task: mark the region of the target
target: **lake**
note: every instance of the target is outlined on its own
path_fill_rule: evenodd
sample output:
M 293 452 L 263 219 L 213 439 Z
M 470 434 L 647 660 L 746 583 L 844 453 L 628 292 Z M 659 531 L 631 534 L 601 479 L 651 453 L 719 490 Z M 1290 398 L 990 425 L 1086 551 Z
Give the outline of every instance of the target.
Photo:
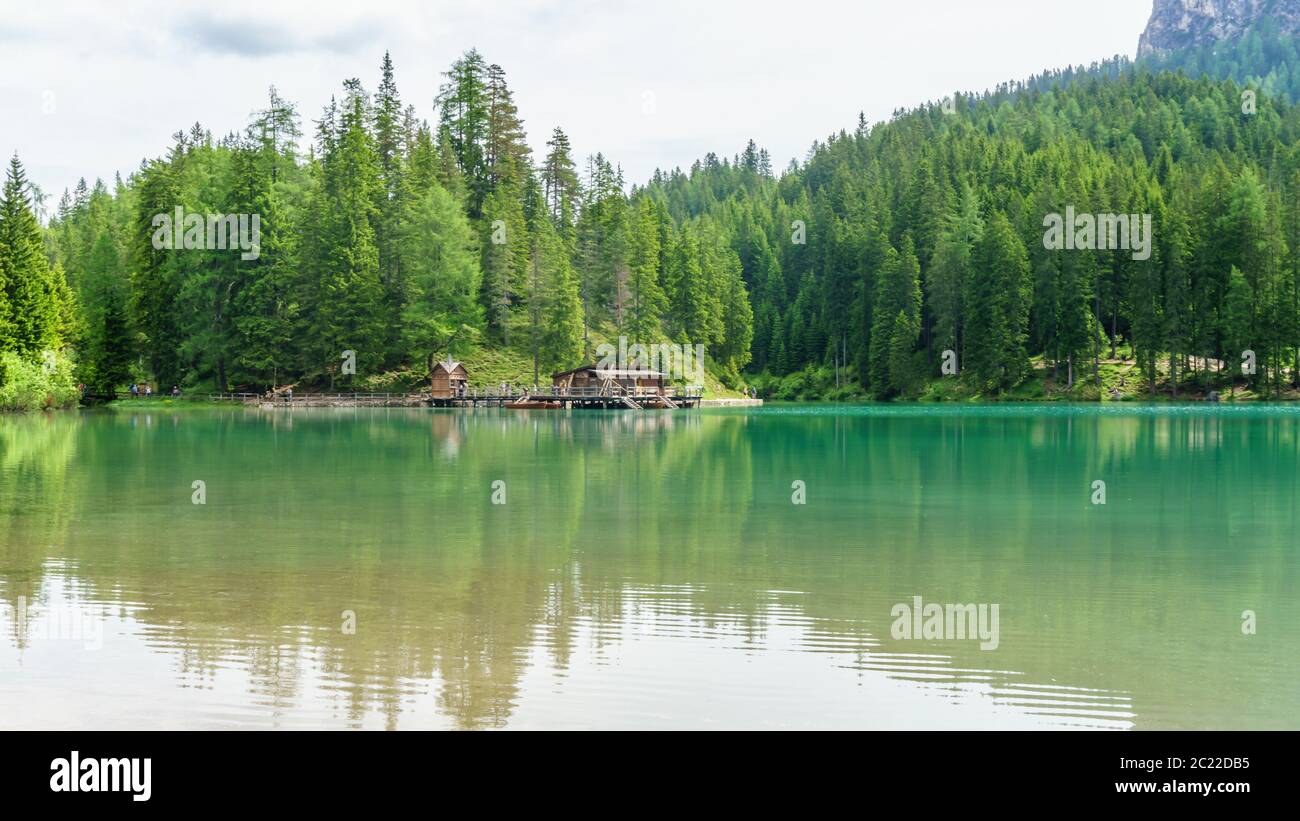
M 505 410 L 150 410 L 0 417 L 0 728 L 1300 728 L 1300 532 L 1300 408 L 1257 406 L 804 406 L 670 412 L 525 412 Z

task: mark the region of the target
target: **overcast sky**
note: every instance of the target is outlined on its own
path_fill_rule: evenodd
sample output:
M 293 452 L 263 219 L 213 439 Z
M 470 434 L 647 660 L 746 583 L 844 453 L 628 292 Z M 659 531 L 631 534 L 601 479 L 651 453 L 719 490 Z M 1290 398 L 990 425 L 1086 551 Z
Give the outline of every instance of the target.
M 765 2 L 761 0 L 464 0 L 455 3 L 408 0 L 227 0 L 201 3 L 143 0 L 10 0 L 0 18 L 0 152 L 18 152 L 33 180 L 47 192 L 50 209 L 78 177 L 111 179 L 166 151 L 172 133 L 199 121 L 217 136 L 243 127 L 271 84 L 300 106 L 305 132 L 344 79 L 356 76 L 373 91 L 383 51 L 391 51 L 402 98 L 432 120 L 434 95 L 450 62 L 472 46 L 504 68 L 536 153 L 557 124 L 569 134 L 578 158 L 599 151 L 623 166 L 629 183 L 644 181 L 657 168 L 685 167 L 710 150 L 731 157 L 751 138 L 770 151 L 778 169 L 805 153 L 813 140 L 854 125 L 860 110 L 874 123 L 899 108 L 1055 68 L 1133 52 L 1151 8 L 1151 0 L 857 0 L 853 2 Z

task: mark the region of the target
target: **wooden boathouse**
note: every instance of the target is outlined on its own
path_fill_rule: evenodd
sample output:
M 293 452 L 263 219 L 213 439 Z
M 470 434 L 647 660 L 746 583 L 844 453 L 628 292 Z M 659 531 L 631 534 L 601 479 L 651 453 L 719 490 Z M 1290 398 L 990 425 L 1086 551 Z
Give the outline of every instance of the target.
M 449 358 L 435 364 L 430 373 L 430 397 L 436 400 L 450 400 L 464 397 L 468 391 L 468 373 L 463 364 Z
M 625 407 L 634 409 L 691 407 L 698 403 L 702 391 L 697 387 L 673 387 L 666 385 L 665 375 L 661 372 L 645 369 L 617 369 L 594 365 L 587 365 L 553 374 L 551 394 L 537 399 L 557 403 L 564 407 L 613 408 Z

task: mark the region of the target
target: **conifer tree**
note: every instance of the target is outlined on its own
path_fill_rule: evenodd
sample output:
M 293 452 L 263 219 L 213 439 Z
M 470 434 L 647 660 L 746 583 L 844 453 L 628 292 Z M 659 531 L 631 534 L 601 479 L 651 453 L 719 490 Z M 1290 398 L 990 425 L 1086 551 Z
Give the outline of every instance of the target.
M 667 307 L 667 300 L 660 285 L 660 270 L 659 228 L 654 203 L 646 197 L 637 203 L 632 215 L 632 222 L 629 228 L 630 240 L 630 253 L 628 263 L 629 276 L 626 284 L 628 303 L 625 313 L 624 329 L 632 341 L 648 345 L 658 340 L 663 314 Z
M 54 350 L 61 346 L 58 330 L 61 318 L 59 294 L 44 252 L 42 231 L 32 210 L 30 187 L 22 165 L 16 155 L 11 158 L 0 198 L 0 280 L 5 294 L 0 306 L 5 333 L 0 336 L 0 351 L 9 350 L 36 362 L 46 350 Z
M 989 219 L 975 253 L 975 265 L 982 274 L 972 278 L 964 301 L 967 306 L 967 362 L 963 367 L 981 384 L 992 390 L 1007 389 L 1019 383 L 1028 370 L 1027 350 L 1030 292 L 1027 255 L 1023 244 L 1004 215 L 995 211 Z

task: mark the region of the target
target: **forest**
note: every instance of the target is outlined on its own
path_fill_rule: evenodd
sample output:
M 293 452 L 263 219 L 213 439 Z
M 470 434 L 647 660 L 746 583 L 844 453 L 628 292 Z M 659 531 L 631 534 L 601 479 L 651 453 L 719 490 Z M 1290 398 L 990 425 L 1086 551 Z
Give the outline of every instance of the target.
M 395 68 L 385 55 L 373 92 L 352 78 L 310 123 L 272 87 L 243 130 L 217 138 L 198 124 L 174 134 L 168 151 L 127 176 L 66 191 L 43 227 L 35 215 L 43 205 L 14 157 L 0 199 L 0 340 L 0 391 L 40 378 L 58 386 L 42 404 L 66 402 L 77 381 L 104 397 L 135 380 L 189 391 L 266 390 L 275 387 L 382 389 L 419 384 L 435 357 L 456 356 L 483 375 L 529 384 L 591 358 L 597 343 L 623 335 L 635 342 L 705 344 L 715 391 L 754 386 L 776 398 L 1124 398 L 1196 396 L 1212 388 L 1259 397 L 1288 397 L 1300 378 L 1300 109 L 1276 96 L 1222 80 L 1118 60 L 937 101 L 827 136 L 780 171 L 754 140 L 730 157 L 712 154 L 639 183 L 626 181 L 615 160 L 599 154 L 576 160 L 567 134 L 557 126 L 535 157 L 503 70 L 472 49 L 449 66 L 428 120 L 398 93 Z M 1062 252 L 1044 243 L 1044 220 L 1067 213 L 1150 215 L 1153 246 L 1147 260 L 1120 249 Z M 188 213 L 260 216 L 258 253 L 157 247 L 155 218 L 179 208 Z M 340 370 L 342 352 L 355 352 L 356 374 Z
M 1277 21 L 1271 17 L 1265 16 L 1234 40 L 1189 48 L 1143 58 L 1143 65 L 1153 70 L 1182 71 L 1192 77 L 1207 76 L 1213 79 L 1234 79 L 1265 94 L 1294 102 L 1300 99 L 1300 39 L 1282 32 Z

